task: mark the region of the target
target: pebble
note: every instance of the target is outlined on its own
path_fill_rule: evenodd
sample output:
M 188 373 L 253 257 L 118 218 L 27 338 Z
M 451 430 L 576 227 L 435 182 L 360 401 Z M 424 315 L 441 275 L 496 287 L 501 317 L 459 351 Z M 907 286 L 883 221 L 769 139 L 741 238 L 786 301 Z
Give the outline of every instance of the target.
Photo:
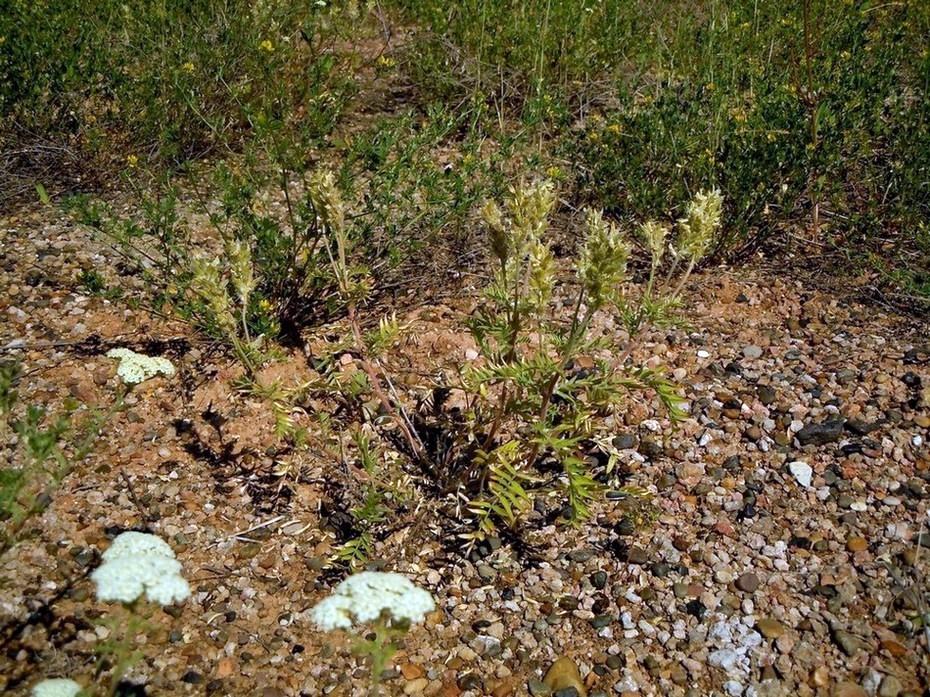
M 880 684 L 878 692 L 878 697 L 898 697 L 904 689 L 902 682 L 896 677 L 890 674 L 884 676 Z
M 853 536 L 848 538 L 846 546 L 849 551 L 854 553 L 866 551 L 869 547 L 868 541 L 861 537 Z
M 802 461 L 792 461 L 788 466 L 791 473 L 799 484 L 804 487 L 811 487 L 813 471 L 810 465 Z
M 552 689 L 546 683 L 536 679 L 530 679 L 527 684 L 529 692 L 532 697 L 550 697 L 552 694 Z
M 404 695 L 417 695 L 422 694 L 424 690 L 429 684 L 429 679 L 425 677 L 421 677 L 408 682 L 404 687 Z
M 753 593 L 759 588 L 759 578 L 753 573 L 744 573 L 736 579 L 735 586 L 740 590 L 747 593 Z
M 843 431 L 844 421 L 837 419 L 818 424 L 807 424 L 794 435 L 802 446 L 810 445 L 821 446 L 838 441 L 841 436 Z
M 785 630 L 785 627 L 783 623 L 772 618 L 762 618 L 757 621 L 756 628 L 762 636 L 768 639 L 776 639 L 784 634 Z

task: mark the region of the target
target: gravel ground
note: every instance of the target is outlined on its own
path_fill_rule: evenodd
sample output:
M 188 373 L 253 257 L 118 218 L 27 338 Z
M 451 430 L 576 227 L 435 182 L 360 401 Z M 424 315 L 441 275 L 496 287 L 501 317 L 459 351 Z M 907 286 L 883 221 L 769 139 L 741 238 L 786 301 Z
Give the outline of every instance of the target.
M 675 427 L 645 398 L 633 398 L 623 423 L 613 424 L 628 474 L 623 484 L 643 487 L 652 499 L 604 500 L 590 523 L 577 530 L 549 523 L 556 501 L 539 499 L 519 543 L 495 538 L 466 556 L 450 553 L 447 530 L 425 505 L 381 539 L 373 556 L 377 567 L 403 572 L 435 594 L 438 610 L 410 633 L 386 683 L 386 694 L 459 696 L 549 694 L 542 675 L 557 657 L 570 657 L 577 664 L 589 695 L 924 695 L 930 682 L 930 652 L 919 618 L 929 604 L 930 530 L 920 537 L 930 499 L 930 348 L 927 337 L 903 319 L 769 272 L 744 270 L 707 273 L 688 289 L 687 305 L 694 308 L 690 328 L 652 336 L 633 356 L 640 364 L 667 366 L 689 399 L 690 418 Z M 283 695 L 364 695 L 367 670 L 350 652 L 347 638 L 317 633 L 306 614 L 335 580 L 324 568 L 333 547 L 332 521 L 320 507 L 327 481 L 338 469 L 322 450 L 285 451 L 275 439 L 267 402 L 231 389 L 239 370 L 213 346 L 196 340 L 187 327 L 74 290 L 78 270 L 92 267 L 125 286 L 136 283 L 99 244 L 46 210 L 25 210 L 2 222 L 0 359 L 22 359 L 21 397 L 55 409 L 69 397 L 106 407 L 118 389 L 114 362 L 103 355 L 113 344 L 160 350 L 181 369 L 175 377 L 150 380 L 131 392 L 90 456 L 68 477 L 27 539 L 0 560 L 0 685 L 15 696 L 40 677 L 71 676 L 91 684 L 96 646 L 110 631 L 97 620 L 111 609 L 95 601 L 87 575 L 115 534 L 130 527 L 158 533 L 173 545 L 195 592 L 188 604 L 152 615 L 153 633 L 130 677 L 150 694 Z M 448 319 L 468 300 L 415 308 L 397 360 L 420 374 L 465 357 L 468 346 Z M 283 381 L 305 379 L 313 373 L 299 351 L 267 374 Z M 10 459 L 15 449 L 3 443 L 0 458 Z

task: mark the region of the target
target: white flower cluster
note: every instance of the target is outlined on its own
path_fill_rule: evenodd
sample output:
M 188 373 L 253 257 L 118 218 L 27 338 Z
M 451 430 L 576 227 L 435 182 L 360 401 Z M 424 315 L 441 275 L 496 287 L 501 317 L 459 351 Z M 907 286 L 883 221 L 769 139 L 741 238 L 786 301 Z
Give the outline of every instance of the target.
M 73 680 L 61 678 L 55 679 L 47 679 L 35 684 L 32 688 L 31 693 L 32 697 L 74 697 L 82 692 L 82 686 Z
M 338 585 L 331 596 L 320 602 L 311 612 L 312 620 L 322 629 L 328 631 L 338 628 L 345 629 L 376 620 L 386 611 L 393 620 L 406 620 L 412 623 L 421 622 L 427 614 L 435 609 L 435 602 L 428 592 L 416 586 L 404 576 L 395 573 L 375 572 L 362 572 L 351 576 Z
M 106 357 L 119 359 L 120 363 L 116 372 L 127 384 L 137 384 L 149 379 L 158 374 L 162 374 L 169 377 L 175 374 L 175 367 L 169 360 L 161 357 L 152 357 L 137 353 L 127 348 L 114 348 L 107 352 Z
M 102 554 L 104 563 L 90 575 L 97 587 L 97 595 L 100 600 L 132 603 L 144 593 L 149 600 L 163 606 L 185 601 L 190 595 L 190 588 L 186 580 L 180 575 L 181 565 L 166 542 L 154 535 L 130 531 L 119 535 L 108 550 Z

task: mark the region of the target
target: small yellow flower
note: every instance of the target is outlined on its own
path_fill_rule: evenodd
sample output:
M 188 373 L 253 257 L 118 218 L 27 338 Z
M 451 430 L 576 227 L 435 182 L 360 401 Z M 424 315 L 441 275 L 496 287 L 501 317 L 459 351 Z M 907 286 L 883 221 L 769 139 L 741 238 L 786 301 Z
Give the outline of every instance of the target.
M 560 177 L 562 173 L 560 168 L 557 166 L 550 166 L 546 171 L 546 173 L 549 178 L 556 179 Z
M 393 58 L 381 55 L 377 60 L 377 68 L 386 70 L 390 69 L 396 66 L 396 62 Z
M 611 124 L 608 128 L 609 131 L 617 135 L 621 134 L 621 129 L 619 124 Z
M 274 52 L 275 48 L 273 43 L 267 39 L 262 41 L 259 45 L 259 49 L 263 51 L 270 52 L 268 53 Z
M 129 167 L 133 168 L 137 166 L 138 162 L 138 158 L 135 154 L 131 154 L 126 157 L 126 161 Z
M 186 72 L 191 73 L 194 71 L 194 64 L 191 62 L 187 62 L 182 65 L 182 69 Z

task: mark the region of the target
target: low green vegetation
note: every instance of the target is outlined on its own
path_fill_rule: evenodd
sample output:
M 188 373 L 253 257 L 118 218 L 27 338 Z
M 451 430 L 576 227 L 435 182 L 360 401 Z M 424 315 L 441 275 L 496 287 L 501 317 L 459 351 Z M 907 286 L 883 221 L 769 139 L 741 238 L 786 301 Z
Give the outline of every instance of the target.
M 695 191 L 711 182 L 720 188 L 727 202 L 727 227 L 714 256 L 738 256 L 768 241 L 813 242 L 818 250 L 840 250 L 843 265 L 871 261 L 914 294 L 923 294 L 929 276 L 927 234 L 930 206 L 930 5 L 923 2 L 880 3 L 864 0 L 761 3 L 748 0 L 656 3 L 583 0 L 470 0 L 453 4 L 428 0 L 396 0 L 392 4 L 421 29 L 407 51 L 407 66 L 422 89 L 436 98 L 494 114 L 500 122 L 535 131 L 577 185 L 576 198 L 626 218 L 667 217 Z
M 351 26 L 355 36 L 367 17 L 366 8 L 357 3 L 275 2 L 228 3 L 221 0 L 145 0 L 131 5 L 115 0 L 45 2 L 11 1 L 0 15 L 0 140 L 9 144 L 13 167 L 66 162 L 84 169 L 111 167 L 121 159 L 133 165 L 154 164 L 170 167 L 207 154 L 234 149 L 269 120 L 277 120 L 294 143 L 308 147 L 328 135 L 354 89 L 354 57 L 334 49 Z
M 120 399 L 111 411 L 91 410 L 79 416 L 80 403 L 69 401 L 60 413 L 51 415 L 45 407 L 34 404 L 21 404 L 17 386 L 21 376 L 21 366 L 16 362 L 0 363 L 0 447 L 9 448 L 10 456 L 0 469 L 0 555 L 5 554 L 28 533 L 27 524 L 51 504 L 55 492 L 74 466 L 90 453 L 97 436 L 111 414 L 119 407 Z

